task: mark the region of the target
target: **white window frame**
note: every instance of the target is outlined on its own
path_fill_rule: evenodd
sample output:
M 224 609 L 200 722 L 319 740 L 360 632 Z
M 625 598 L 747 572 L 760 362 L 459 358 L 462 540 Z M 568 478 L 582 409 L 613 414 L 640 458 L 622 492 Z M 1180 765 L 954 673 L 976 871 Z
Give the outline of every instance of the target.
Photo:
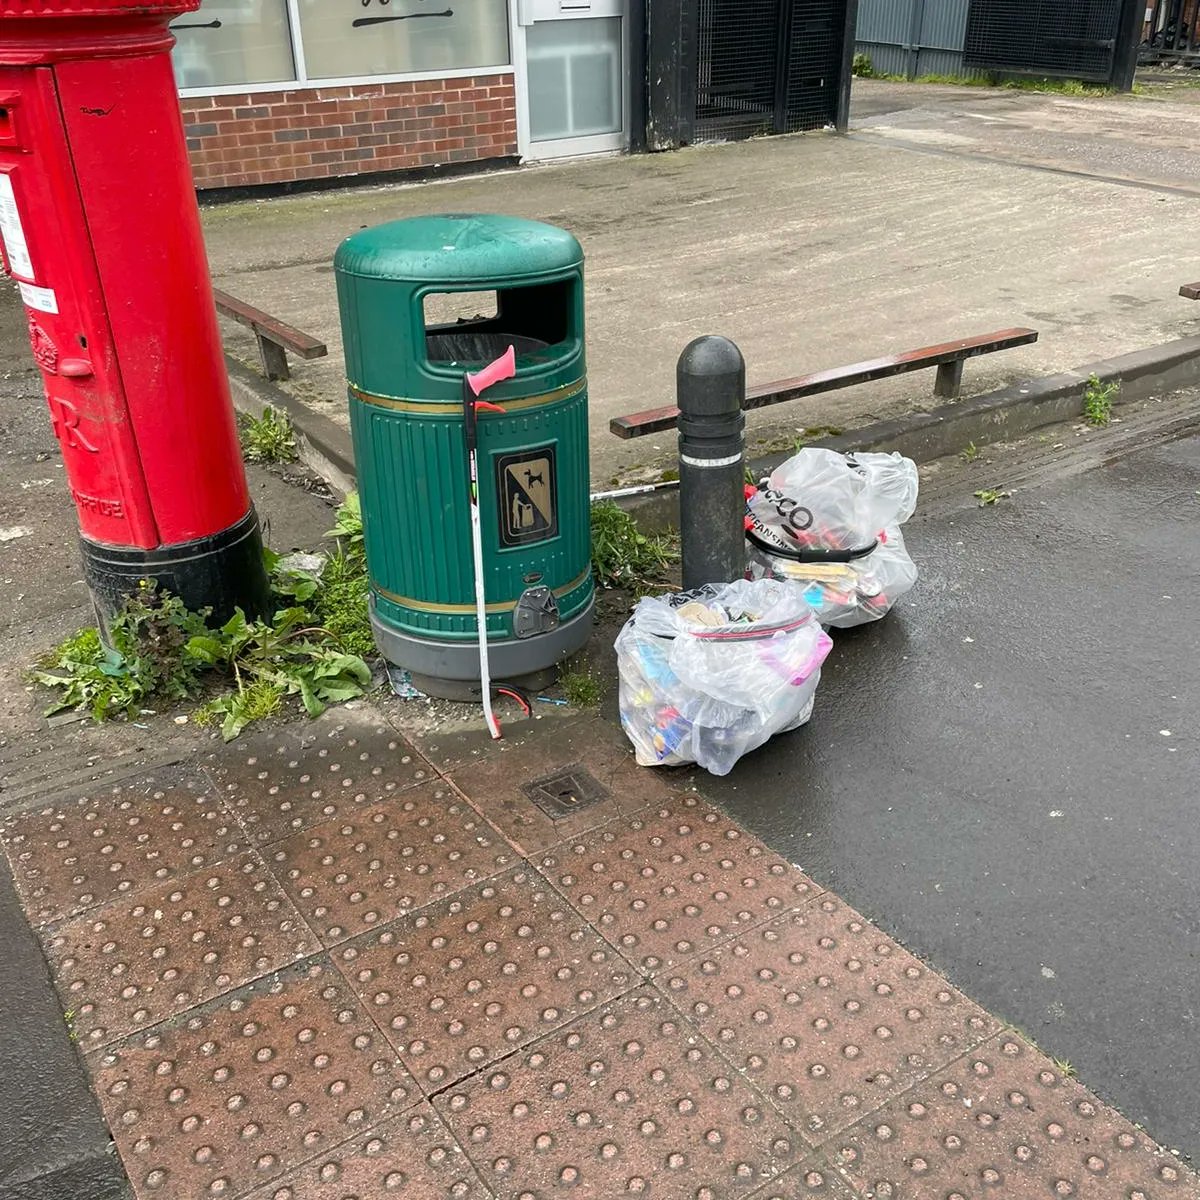
M 510 32 L 509 41 L 509 62 L 502 65 L 476 68 L 464 67 L 428 71 L 312 79 L 308 75 L 300 23 L 299 0 L 285 0 L 290 42 L 296 77 L 289 80 L 178 89 L 182 99 L 235 95 L 253 95 L 328 88 L 408 82 L 431 81 L 469 77 L 492 77 L 514 74 L 512 22 L 512 1 L 508 2 Z

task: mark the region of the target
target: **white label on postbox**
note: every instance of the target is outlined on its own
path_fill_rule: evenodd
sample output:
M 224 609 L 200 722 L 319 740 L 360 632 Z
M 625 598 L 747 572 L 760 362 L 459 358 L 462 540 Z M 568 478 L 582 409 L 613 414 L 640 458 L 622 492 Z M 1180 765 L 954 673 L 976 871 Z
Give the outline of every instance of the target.
M 18 281 L 19 290 L 24 303 L 29 307 L 49 314 L 58 314 L 59 310 L 55 291 L 50 288 L 42 287 Z
M 13 274 L 34 278 L 34 272 L 11 178 L 8 173 L 0 172 L 0 233 L 11 269 Z

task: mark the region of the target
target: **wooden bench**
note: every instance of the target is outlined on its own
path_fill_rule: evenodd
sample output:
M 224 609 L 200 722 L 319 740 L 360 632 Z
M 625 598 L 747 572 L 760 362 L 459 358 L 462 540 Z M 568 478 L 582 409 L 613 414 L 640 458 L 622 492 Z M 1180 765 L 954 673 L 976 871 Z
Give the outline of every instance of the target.
M 315 338 L 218 289 L 214 289 L 214 298 L 218 312 L 251 329 L 256 336 L 264 373 L 269 380 L 285 380 L 290 377 L 287 356 L 289 350 L 307 361 L 328 355 L 327 346 Z
M 1179 295 L 1190 300 L 1200 300 L 1200 283 L 1195 283 L 1191 284 L 1186 284 L 1180 287 Z
M 953 398 L 960 394 L 964 361 L 970 358 L 1036 342 L 1039 334 L 1033 329 L 1014 328 L 993 333 L 780 381 L 747 390 L 742 409 L 755 409 L 927 368 L 936 368 L 935 396 Z M 622 416 L 610 420 L 610 432 L 623 439 L 641 437 L 673 427 L 679 414 L 677 407 L 669 406 Z

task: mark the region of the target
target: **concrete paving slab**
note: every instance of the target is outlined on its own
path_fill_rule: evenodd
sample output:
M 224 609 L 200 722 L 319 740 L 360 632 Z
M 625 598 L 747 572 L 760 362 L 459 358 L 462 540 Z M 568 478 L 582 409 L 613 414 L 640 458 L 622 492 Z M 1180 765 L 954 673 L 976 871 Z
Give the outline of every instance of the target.
M 700 333 L 722 332 L 743 346 L 752 385 L 1020 324 L 1040 329 L 1040 343 L 968 364 L 967 389 L 975 393 L 1183 335 L 1195 327 L 1191 309 L 1180 297 L 1180 239 L 1196 197 L 1176 184 L 1200 191 L 1192 137 L 1200 108 L 1178 98 L 1071 101 L 1053 96 L 916 86 L 890 101 L 892 113 L 855 119 L 865 132 L 852 138 L 801 135 L 647 156 L 593 160 L 420 186 L 345 191 L 210 208 L 203 214 L 212 267 L 219 284 L 329 342 L 330 358 L 297 366 L 292 386 L 316 409 L 345 424 L 344 387 L 331 259 L 338 241 L 361 227 L 430 211 L 501 211 L 553 221 L 574 230 L 587 251 L 593 481 L 600 486 L 651 462 L 656 470 L 674 464 L 674 437 L 665 434 L 625 444 L 606 433 L 610 417 L 673 401 L 675 361 L 685 344 Z M 933 377 L 916 374 L 750 415 L 752 443 L 788 441 L 803 427 L 846 427 L 928 406 Z M 925 129 L 930 136 L 900 142 L 896 128 Z M 232 330 L 230 344 L 251 361 L 252 347 Z M 1042 147 L 1036 164 L 1024 162 L 1028 146 Z M 976 120 L 974 111 L 998 114 L 998 122 Z M 946 146 L 971 154 L 925 153 Z
M 523 866 L 338 948 L 332 959 L 427 1094 L 440 1092 L 629 990 L 640 980 L 630 965 L 580 918 L 538 872 Z
M 138 1198 L 168 1195 L 173 1199 L 239 1196 L 418 1103 L 421 1094 L 396 1055 L 340 977 L 324 960 L 314 960 L 194 1009 L 185 1016 L 92 1056 L 93 1080 Z

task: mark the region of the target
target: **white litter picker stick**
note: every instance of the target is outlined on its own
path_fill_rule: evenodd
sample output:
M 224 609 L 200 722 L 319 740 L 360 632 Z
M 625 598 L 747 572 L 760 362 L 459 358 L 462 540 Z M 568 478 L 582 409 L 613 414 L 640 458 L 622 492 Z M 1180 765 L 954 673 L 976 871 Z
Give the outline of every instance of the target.
M 497 383 L 515 376 L 515 350 L 511 345 L 502 356 L 474 374 L 463 374 L 464 430 L 468 463 L 470 511 L 482 702 L 486 722 L 492 738 L 497 740 L 502 736 L 499 723 L 492 710 L 486 617 L 486 607 L 478 485 L 477 408 L 504 413 L 503 407 L 477 398 L 488 388 Z

